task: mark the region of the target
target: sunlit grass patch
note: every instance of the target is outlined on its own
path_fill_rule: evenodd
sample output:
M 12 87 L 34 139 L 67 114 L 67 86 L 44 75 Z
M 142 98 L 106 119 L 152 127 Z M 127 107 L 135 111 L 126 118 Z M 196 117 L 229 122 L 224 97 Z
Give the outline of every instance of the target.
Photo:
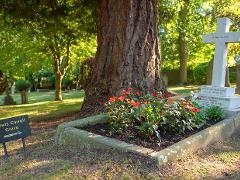
M 200 86 L 196 85 L 189 85 L 187 86 L 171 86 L 167 89 L 170 91 L 174 92 L 178 94 L 182 94 L 189 93 L 192 91 L 198 91 L 200 88 Z
M 49 92 L 39 92 L 30 93 L 29 98 L 29 104 L 26 104 L 22 105 L 22 104 L 7 106 L 0 106 L 0 119 L 27 114 L 29 117 L 31 121 L 38 120 L 44 120 L 53 118 L 57 118 L 65 115 L 69 115 L 76 112 L 80 110 L 84 97 L 84 92 L 82 91 L 72 91 L 67 93 L 63 93 L 63 101 L 54 101 L 54 94 L 49 94 Z M 14 97 L 18 95 L 20 94 L 16 94 Z
M 227 164 L 231 164 L 235 162 L 237 158 L 239 161 L 240 159 L 240 151 L 232 151 L 230 152 L 220 152 L 220 153 L 216 155 L 216 158 L 223 162 Z

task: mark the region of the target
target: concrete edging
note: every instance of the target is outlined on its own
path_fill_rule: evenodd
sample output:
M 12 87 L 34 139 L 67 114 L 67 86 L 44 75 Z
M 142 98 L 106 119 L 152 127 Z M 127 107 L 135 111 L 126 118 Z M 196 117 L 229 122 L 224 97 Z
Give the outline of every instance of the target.
M 73 145 L 80 144 L 84 146 L 104 149 L 111 148 L 126 152 L 131 152 L 139 154 L 143 156 L 151 158 L 159 166 L 160 166 L 170 161 L 174 160 L 187 153 L 192 152 L 205 147 L 210 144 L 223 139 L 229 137 L 234 133 L 240 128 L 240 113 L 237 114 L 229 118 L 225 119 L 218 123 L 195 134 L 181 141 L 158 152 L 151 149 L 146 148 L 131 144 L 111 138 L 95 134 L 84 130 L 78 129 L 79 127 L 83 127 L 90 124 L 103 123 L 107 122 L 108 116 L 104 114 L 99 115 L 77 120 L 59 125 L 57 130 L 56 141 L 57 144 L 68 145 Z

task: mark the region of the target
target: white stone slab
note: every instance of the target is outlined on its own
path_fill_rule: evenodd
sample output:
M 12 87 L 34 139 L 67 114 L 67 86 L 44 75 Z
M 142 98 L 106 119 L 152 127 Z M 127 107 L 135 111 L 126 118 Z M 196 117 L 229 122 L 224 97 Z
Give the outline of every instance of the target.
M 233 110 L 239 108 L 240 108 L 240 98 L 239 96 L 227 97 L 213 97 L 201 95 L 199 93 L 199 99 L 196 101 L 202 106 L 218 106 L 226 110 Z
M 234 95 L 235 93 L 235 88 L 227 87 L 222 87 L 210 86 L 205 85 L 201 86 L 200 90 L 200 94 L 203 95 L 207 96 L 220 97 L 229 97 Z

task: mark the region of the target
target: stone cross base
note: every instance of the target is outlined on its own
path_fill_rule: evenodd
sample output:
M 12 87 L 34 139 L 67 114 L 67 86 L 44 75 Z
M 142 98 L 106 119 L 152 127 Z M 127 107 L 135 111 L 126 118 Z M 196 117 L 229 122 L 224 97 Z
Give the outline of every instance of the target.
M 236 95 L 234 95 L 235 91 L 235 89 L 234 88 L 224 87 L 206 86 L 201 86 L 201 89 L 199 95 L 198 93 L 198 98 L 197 102 L 202 106 L 218 106 L 224 109 L 225 110 L 232 110 L 239 109 L 240 107 L 240 96 Z

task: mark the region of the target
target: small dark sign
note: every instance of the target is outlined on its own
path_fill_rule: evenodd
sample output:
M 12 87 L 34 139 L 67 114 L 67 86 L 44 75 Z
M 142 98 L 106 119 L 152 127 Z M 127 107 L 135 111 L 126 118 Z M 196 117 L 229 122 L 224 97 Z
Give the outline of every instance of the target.
M 28 116 L 26 115 L 22 116 L 14 117 L 11 118 L 0 120 L 0 143 L 4 143 L 9 141 L 18 139 L 22 138 L 26 138 L 27 136 L 31 135 L 31 130 L 29 125 Z

